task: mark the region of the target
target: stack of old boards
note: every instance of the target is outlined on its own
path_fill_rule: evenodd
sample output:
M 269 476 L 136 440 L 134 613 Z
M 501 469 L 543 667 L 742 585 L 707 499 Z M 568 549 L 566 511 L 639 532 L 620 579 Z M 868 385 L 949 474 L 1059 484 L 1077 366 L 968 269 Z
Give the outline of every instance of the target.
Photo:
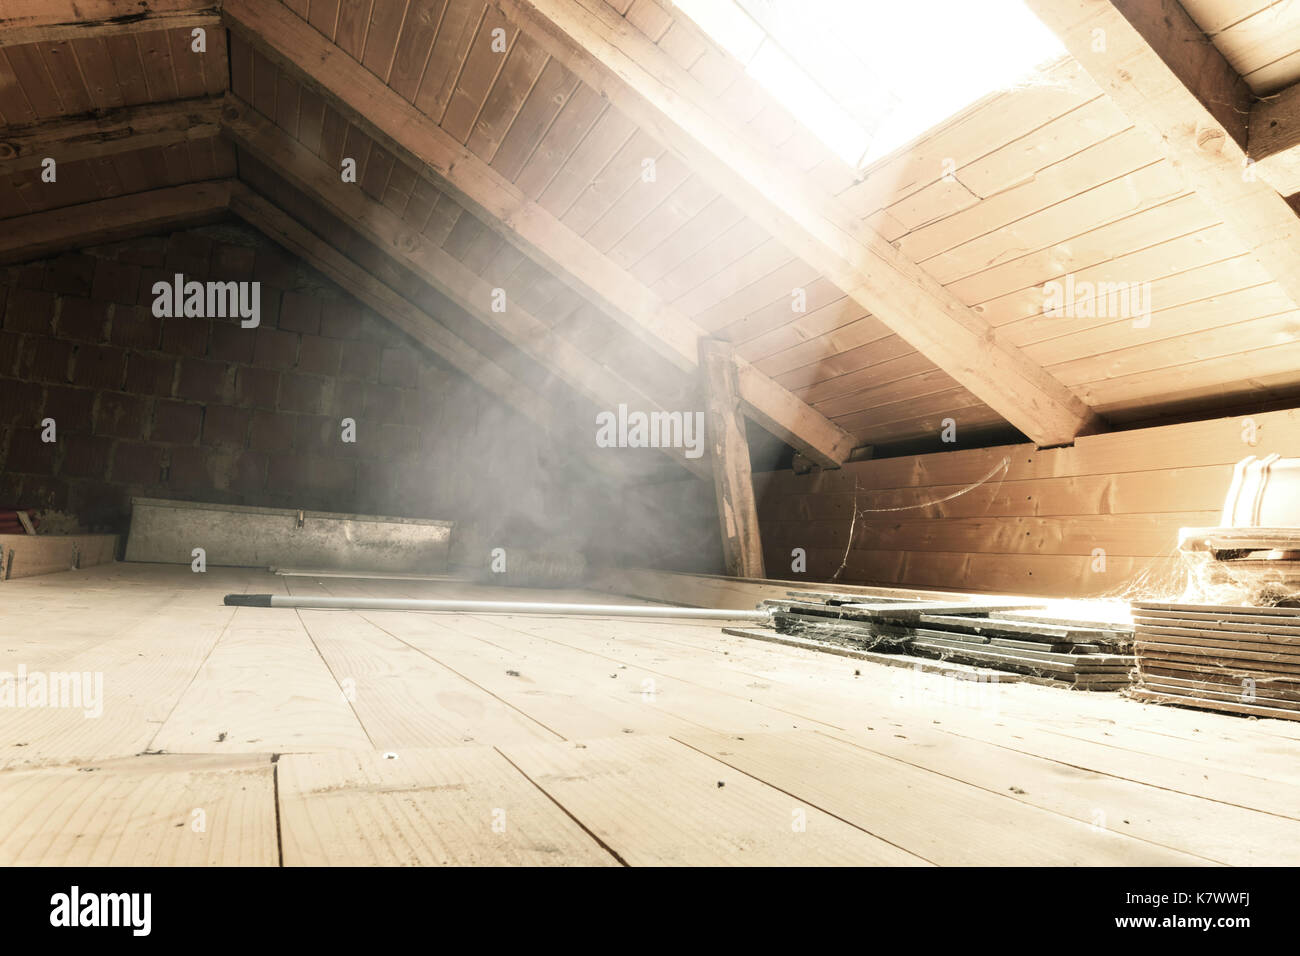
M 1037 682 L 1059 683 L 1088 690 L 1116 690 L 1127 687 L 1134 660 L 1128 649 L 1132 632 L 1119 626 L 1040 617 L 1024 612 L 1043 607 L 1042 603 L 951 603 L 875 597 L 864 599 L 862 595 L 791 592 L 792 600 L 768 600 L 761 605 L 772 609 L 775 631 L 808 642 L 851 647 L 878 655 L 935 659 L 1012 673 Z M 750 628 L 725 629 L 727 633 L 761 637 Z
M 1161 603 L 1138 603 L 1134 605 L 1138 682 L 1131 694 L 1140 699 L 1257 716 L 1300 720 L 1300 608 L 1225 606 Z

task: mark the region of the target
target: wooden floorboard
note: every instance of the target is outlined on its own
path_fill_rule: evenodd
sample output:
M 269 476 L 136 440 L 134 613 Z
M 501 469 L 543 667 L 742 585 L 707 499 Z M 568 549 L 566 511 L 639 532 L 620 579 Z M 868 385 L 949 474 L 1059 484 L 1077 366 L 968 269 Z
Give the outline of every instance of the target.
M 75 673 L 102 680 L 101 713 L 74 706 L 0 706 L 0 864 L 534 865 L 759 864 L 1009 865 L 1247 865 L 1300 863 L 1299 730 L 1291 724 L 1143 704 L 1122 696 L 1009 683 L 986 684 L 728 635 L 712 624 L 629 619 L 223 607 L 227 591 L 632 603 L 611 593 L 509 589 L 464 582 L 275 575 L 251 570 L 116 564 L 0 583 L 5 612 L 20 623 L 0 638 L 0 672 Z M 197 809 L 207 829 L 190 829 Z
M 923 857 L 893 845 L 675 741 L 651 737 L 626 737 L 523 748 L 502 748 L 508 759 L 630 865 L 927 865 Z
M 486 747 L 460 747 L 430 750 L 408 749 L 390 758 L 378 753 L 325 753 L 288 755 L 277 763 L 285 865 L 617 865 L 617 860 L 494 750 Z
M 153 755 L 96 761 L 86 765 L 0 772 L 0 865 L 117 866 L 163 866 L 186 865 L 259 866 L 278 865 L 273 769 L 269 755 Z

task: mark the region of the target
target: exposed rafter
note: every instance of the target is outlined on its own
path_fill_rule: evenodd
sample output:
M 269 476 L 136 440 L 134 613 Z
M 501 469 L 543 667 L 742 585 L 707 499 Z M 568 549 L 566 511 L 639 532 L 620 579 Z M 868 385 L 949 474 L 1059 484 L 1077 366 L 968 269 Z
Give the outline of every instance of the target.
M 639 338 L 682 369 L 693 370 L 698 364 L 698 342 L 704 331 L 536 203 L 385 84 L 282 5 L 232 0 L 223 7 L 227 20 L 275 62 L 292 69 L 348 117 L 389 148 L 411 161 L 420 173 L 480 215 L 489 226 L 595 304 Z M 823 465 L 838 466 L 856 443 L 852 436 L 744 361 L 740 365 L 740 385 L 747 412 L 764 427 Z
M 712 101 L 699 82 L 607 5 L 563 0 L 498 0 L 498 4 L 576 73 L 661 142 L 680 153 L 692 168 L 746 213 L 952 377 L 1040 445 L 1066 444 L 1077 436 L 1103 427 L 1099 419 L 1077 396 L 1014 347 L 1000 341 L 990 325 L 903 254 L 814 188 L 789 165 L 755 146 Z
M 1253 124 L 1250 89 L 1176 0 L 1026 0 L 1028 5 L 1058 37 L 1119 108 L 1161 148 L 1185 182 L 1244 243 L 1268 274 L 1300 305 L 1300 220 L 1272 184 L 1247 162 L 1248 124 Z
M 339 173 L 240 99 L 230 94 L 222 111 L 223 126 L 237 143 L 265 163 L 280 171 L 288 181 L 314 198 L 353 229 L 395 257 L 420 278 L 556 374 L 600 407 L 612 409 L 623 403 L 650 411 L 663 411 L 657 402 L 582 351 L 507 297 L 505 311 L 494 311 L 494 290 L 476 274 L 410 226 L 388 208 L 366 196 L 356 184 L 342 183 Z M 664 454 L 703 478 L 711 475 L 707 458 L 687 459 L 680 448 L 663 448 Z
M 5 220 L 0 235 L 0 263 L 30 260 L 68 249 L 121 240 L 154 232 L 213 221 L 226 215 L 233 181 L 221 180 L 158 189 L 60 208 Z
M 100 158 L 119 153 L 211 138 L 220 133 L 219 113 L 221 98 L 196 98 L 120 108 L 94 116 L 48 121 L 20 128 L 9 127 L 0 132 L 0 173 L 6 174 L 39 167 L 44 157 L 54 157 L 61 163 Z
M 1292 196 L 1300 192 L 1300 82 L 1255 103 L 1250 112 L 1248 152 L 1258 174 L 1269 183 L 1283 196 Z
M 221 25 L 215 0 L 58 0 L 0 0 L 0 47 L 37 42 L 63 41 L 102 36 L 149 32 L 158 30 L 200 27 L 213 30 Z

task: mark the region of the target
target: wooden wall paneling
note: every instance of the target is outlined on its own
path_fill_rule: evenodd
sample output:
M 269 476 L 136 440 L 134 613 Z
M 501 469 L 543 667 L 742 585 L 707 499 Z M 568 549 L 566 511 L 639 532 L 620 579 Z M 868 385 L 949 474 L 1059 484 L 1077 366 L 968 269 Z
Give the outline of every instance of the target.
M 675 301 L 719 272 L 753 252 L 775 241 L 751 219 L 742 216 L 732 225 L 716 235 L 700 248 L 692 251 L 673 248 L 668 253 L 675 266 L 651 283 L 651 287 L 669 301 Z M 673 238 L 664 244 L 671 248 L 677 245 Z M 656 253 L 652 253 L 646 260 L 653 260 Z M 707 209 L 701 216 L 708 216 L 711 211 Z
M 965 302 L 980 303 L 1010 292 L 1042 284 L 1051 279 L 1096 265 L 1116 256 L 1146 248 L 1174 238 L 1217 225 L 1220 221 L 1194 194 L 1183 194 L 1091 231 L 1071 236 L 1068 240 L 1046 248 L 1013 257 L 957 280 L 948 283 L 946 287 Z
M 439 123 L 443 118 L 470 48 L 487 11 L 487 4 L 482 0 L 449 0 L 422 79 L 413 104 Z
M 641 256 L 630 268 L 633 275 L 653 288 L 673 269 L 696 256 L 706 249 L 712 249 L 718 240 L 744 221 L 743 213 L 722 196 L 716 196 L 684 224 L 667 236 L 655 247 Z
M 982 200 L 973 200 L 962 209 L 940 216 L 928 209 L 916 217 L 905 216 L 903 203 L 892 206 L 887 210 L 912 230 L 898 241 L 899 248 L 917 260 L 924 261 L 963 243 L 997 231 L 1032 214 L 1116 179 L 1138 171 L 1160 160 L 1159 154 L 1141 132 L 1131 128 L 1092 145 L 1052 165 L 1037 170 L 1029 180 Z M 917 221 L 939 220 L 920 228 Z
M 173 66 L 170 45 L 170 37 L 168 31 L 152 31 L 146 33 L 136 34 L 135 39 L 144 71 L 144 77 L 150 100 L 163 101 L 179 98 L 177 79 Z
M 275 112 L 271 117 L 277 124 L 296 138 L 298 137 L 298 131 L 300 110 L 299 99 L 301 87 L 289 72 L 276 68 Z
M 385 81 L 408 102 L 414 102 L 433 50 L 440 26 L 450 0 L 410 0 L 405 19 L 398 36 L 391 65 Z
M 1057 118 L 1096 98 L 1101 92 L 1078 64 L 1066 56 L 1042 72 L 1042 82 L 984 97 L 945 123 L 942 129 L 928 132 L 869 166 L 860 181 L 840 192 L 837 197 L 852 213 L 863 218 L 942 178 L 949 161 L 958 169 L 1042 127 L 1045 118 Z
M 869 318 L 869 313 L 848 296 L 841 297 L 774 327 L 750 336 L 741 319 L 731 337 L 737 341 L 738 354 L 757 364 L 764 363 L 763 370 L 769 374 L 777 374 L 816 360 L 821 354 L 839 350 L 829 343 L 816 341 L 822 337 L 830 335 Z M 822 288 L 831 287 L 829 281 L 819 277 L 808 290 L 810 302 L 820 301 Z M 761 319 L 763 312 L 755 314 Z
M 259 51 L 251 50 L 252 68 L 252 83 L 251 87 L 252 97 L 248 102 L 269 119 L 275 120 L 277 115 L 276 108 L 278 90 L 279 72 L 273 63 Z
M 385 2 L 373 4 L 370 15 L 362 53 L 357 57 L 367 69 L 386 82 L 389 81 L 398 43 L 412 0 L 389 0 Z
M 16 79 L 34 112 L 36 120 L 43 120 L 65 115 L 65 111 L 57 90 L 40 54 L 38 43 L 28 43 L 6 47 L 5 52 Z
M 534 154 L 578 87 L 578 79 L 555 60 L 549 58 L 519 108 L 508 130 L 502 138 L 490 161 L 493 168 L 515 183 Z
M 541 75 L 549 57 L 542 47 L 526 34 L 520 34 L 505 56 L 500 72 L 488 93 L 473 129 L 466 143 L 467 147 L 486 162 L 491 164 L 500 146 L 511 129 L 520 110 Z
M 1184 364 L 1275 346 L 1294 346 L 1300 357 L 1300 310 L 1291 309 L 1277 314 L 1251 319 L 1231 325 L 1174 336 L 1156 343 L 1136 345 L 1096 356 L 1090 356 L 1053 366 L 1054 374 L 1071 383 L 1097 382 L 1106 379 L 1178 367 Z M 1187 385 L 1194 386 L 1197 381 L 1188 378 Z
M 986 269 L 991 265 L 1049 247 L 1113 222 L 1128 218 L 1135 212 L 1158 205 L 1183 194 L 1185 190 L 1163 159 L 1136 172 L 1111 181 L 1029 215 L 1004 228 L 973 239 L 924 260 L 923 267 L 937 280 L 946 285 Z
M 415 182 L 420 179 L 415 172 L 400 161 L 395 161 L 390 170 L 387 184 L 381 199 L 382 203 L 399 215 L 404 216 L 411 197 Z
M 636 228 L 628 231 L 615 242 L 602 250 L 613 261 L 621 267 L 629 270 L 647 254 L 666 240 L 701 212 L 718 195 L 697 177 L 690 176 L 659 204 L 637 223 Z
M 4 49 L 0 49 L 0 114 L 6 126 L 27 125 L 37 121 L 37 114 L 18 81 L 16 72 Z
M 57 92 L 65 115 L 74 115 L 86 112 L 93 108 L 93 100 L 82 76 L 71 42 L 65 39 L 36 45 L 54 88 Z
M 1266 96 L 1300 79 L 1300 14 L 1288 3 L 1278 3 L 1243 17 L 1215 34 L 1213 43 L 1257 95 Z
M 340 0 L 333 39 L 336 45 L 354 59 L 361 61 L 374 0 Z
M 806 340 L 809 329 L 832 323 L 831 328 L 836 328 L 866 314 L 864 309 L 844 295 L 843 291 L 798 259 L 787 266 L 789 274 L 782 273 L 778 280 L 777 272 L 761 281 L 765 284 L 770 281 L 777 286 L 775 297 L 756 306 L 749 307 L 737 318 L 736 313 L 713 316 L 708 313 L 700 317 L 701 323 L 717 323 L 721 325 L 719 336 L 738 345 L 738 353 L 748 358 L 755 353 L 760 359 L 771 354 L 771 337 L 766 351 L 744 351 L 743 346 L 771 332 L 785 329 L 788 338 L 796 344 Z M 803 294 L 803 311 L 795 311 L 794 291 L 797 287 Z M 761 289 L 754 288 L 754 299 Z
M 782 383 L 810 401 L 818 401 L 861 388 L 873 381 L 873 373 L 866 370 L 911 356 L 917 356 L 912 371 L 925 370 L 933 365 L 893 332 L 882 336 L 873 324 L 868 323 L 865 328 L 851 327 L 856 337 L 860 335 L 868 340 L 864 344 L 824 356 L 817 361 L 777 377 Z
M 555 172 L 537 198 L 538 204 L 556 216 L 562 217 L 599 173 L 637 132 L 635 126 L 620 113 L 612 108 L 604 110 L 592 124 L 582 139 Z
M 763 276 L 745 284 L 719 301 L 705 307 L 695 314 L 696 321 L 707 330 L 716 331 L 735 328 L 749 318 L 754 326 L 762 326 L 755 314 L 761 312 L 766 312 L 768 322 L 783 321 L 796 315 L 792 308 L 794 289 L 802 289 L 806 298 L 809 287 L 819 280 L 817 272 L 800 260 L 791 258 Z M 806 304 L 817 306 L 833 300 L 843 294 L 830 283 L 823 283 L 821 301 L 813 300 Z M 737 323 L 735 316 L 743 317 Z
M 484 104 L 518 37 L 518 28 L 509 22 L 495 6 L 488 6 L 478 30 L 469 46 L 461 71 L 439 124 L 460 143 L 466 144 L 479 117 Z M 499 52 L 493 49 L 496 31 L 504 31 L 505 51 Z
M 596 218 L 582 235 L 588 242 L 603 253 L 626 236 L 641 232 L 645 218 L 669 201 L 675 192 L 691 175 L 689 168 L 673 154 L 665 152 L 654 156 L 649 154 L 641 159 L 654 159 L 654 179 L 647 182 L 642 169 L 629 187 Z
M 1238 240 L 1224 227 L 1220 225 L 1199 230 L 1071 272 L 1077 286 L 1082 282 L 1096 283 L 1150 280 L 1152 302 L 1164 307 L 1181 304 L 1205 295 L 1212 284 L 1223 289 L 1221 276 L 1227 269 L 1238 275 L 1237 288 L 1265 281 L 1269 278 L 1260 266 L 1249 261 Z M 1045 282 L 1009 292 L 977 305 L 993 326 L 1004 330 L 1007 335 L 1020 323 L 1042 321 Z M 1051 278 L 1064 282 L 1066 272 Z
M 537 202 L 578 145 L 582 143 L 608 107 L 608 103 L 587 85 L 577 82 L 574 90 L 558 113 L 524 166 L 517 174 L 514 181 L 524 195 Z
M 1291 299 L 1272 281 L 1263 284 L 1200 299 L 1186 304 L 1152 312 L 1149 323 L 1129 316 L 1095 318 L 1063 321 L 1059 334 L 1049 337 L 1043 335 L 1051 329 L 1042 327 L 1036 341 L 1021 346 L 1045 365 L 1054 366 L 1062 363 L 1104 361 L 1107 352 L 1143 346 L 1262 317 L 1293 311 Z
M 307 21 L 321 33 L 333 40 L 335 36 L 340 10 L 339 0 L 310 0 Z

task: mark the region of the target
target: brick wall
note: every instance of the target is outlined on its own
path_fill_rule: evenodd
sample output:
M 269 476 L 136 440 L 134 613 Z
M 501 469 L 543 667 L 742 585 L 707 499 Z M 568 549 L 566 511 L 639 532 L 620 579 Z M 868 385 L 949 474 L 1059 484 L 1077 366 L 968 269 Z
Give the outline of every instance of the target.
M 0 271 L 0 507 L 67 510 L 95 530 L 125 531 L 131 495 L 472 521 L 493 519 L 507 508 L 562 522 L 576 495 L 538 462 L 547 455 L 543 437 L 493 398 L 278 247 L 241 226 L 217 226 L 98 247 Z M 179 272 L 192 280 L 261 281 L 261 327 L 243 330 L 237 319 L 155 318 L 152 285 Z M 42 443 L 40 421 L 55 419 L 58 442 Z M 356 444 L 341 441 L 341 419 L 356 419 Z

